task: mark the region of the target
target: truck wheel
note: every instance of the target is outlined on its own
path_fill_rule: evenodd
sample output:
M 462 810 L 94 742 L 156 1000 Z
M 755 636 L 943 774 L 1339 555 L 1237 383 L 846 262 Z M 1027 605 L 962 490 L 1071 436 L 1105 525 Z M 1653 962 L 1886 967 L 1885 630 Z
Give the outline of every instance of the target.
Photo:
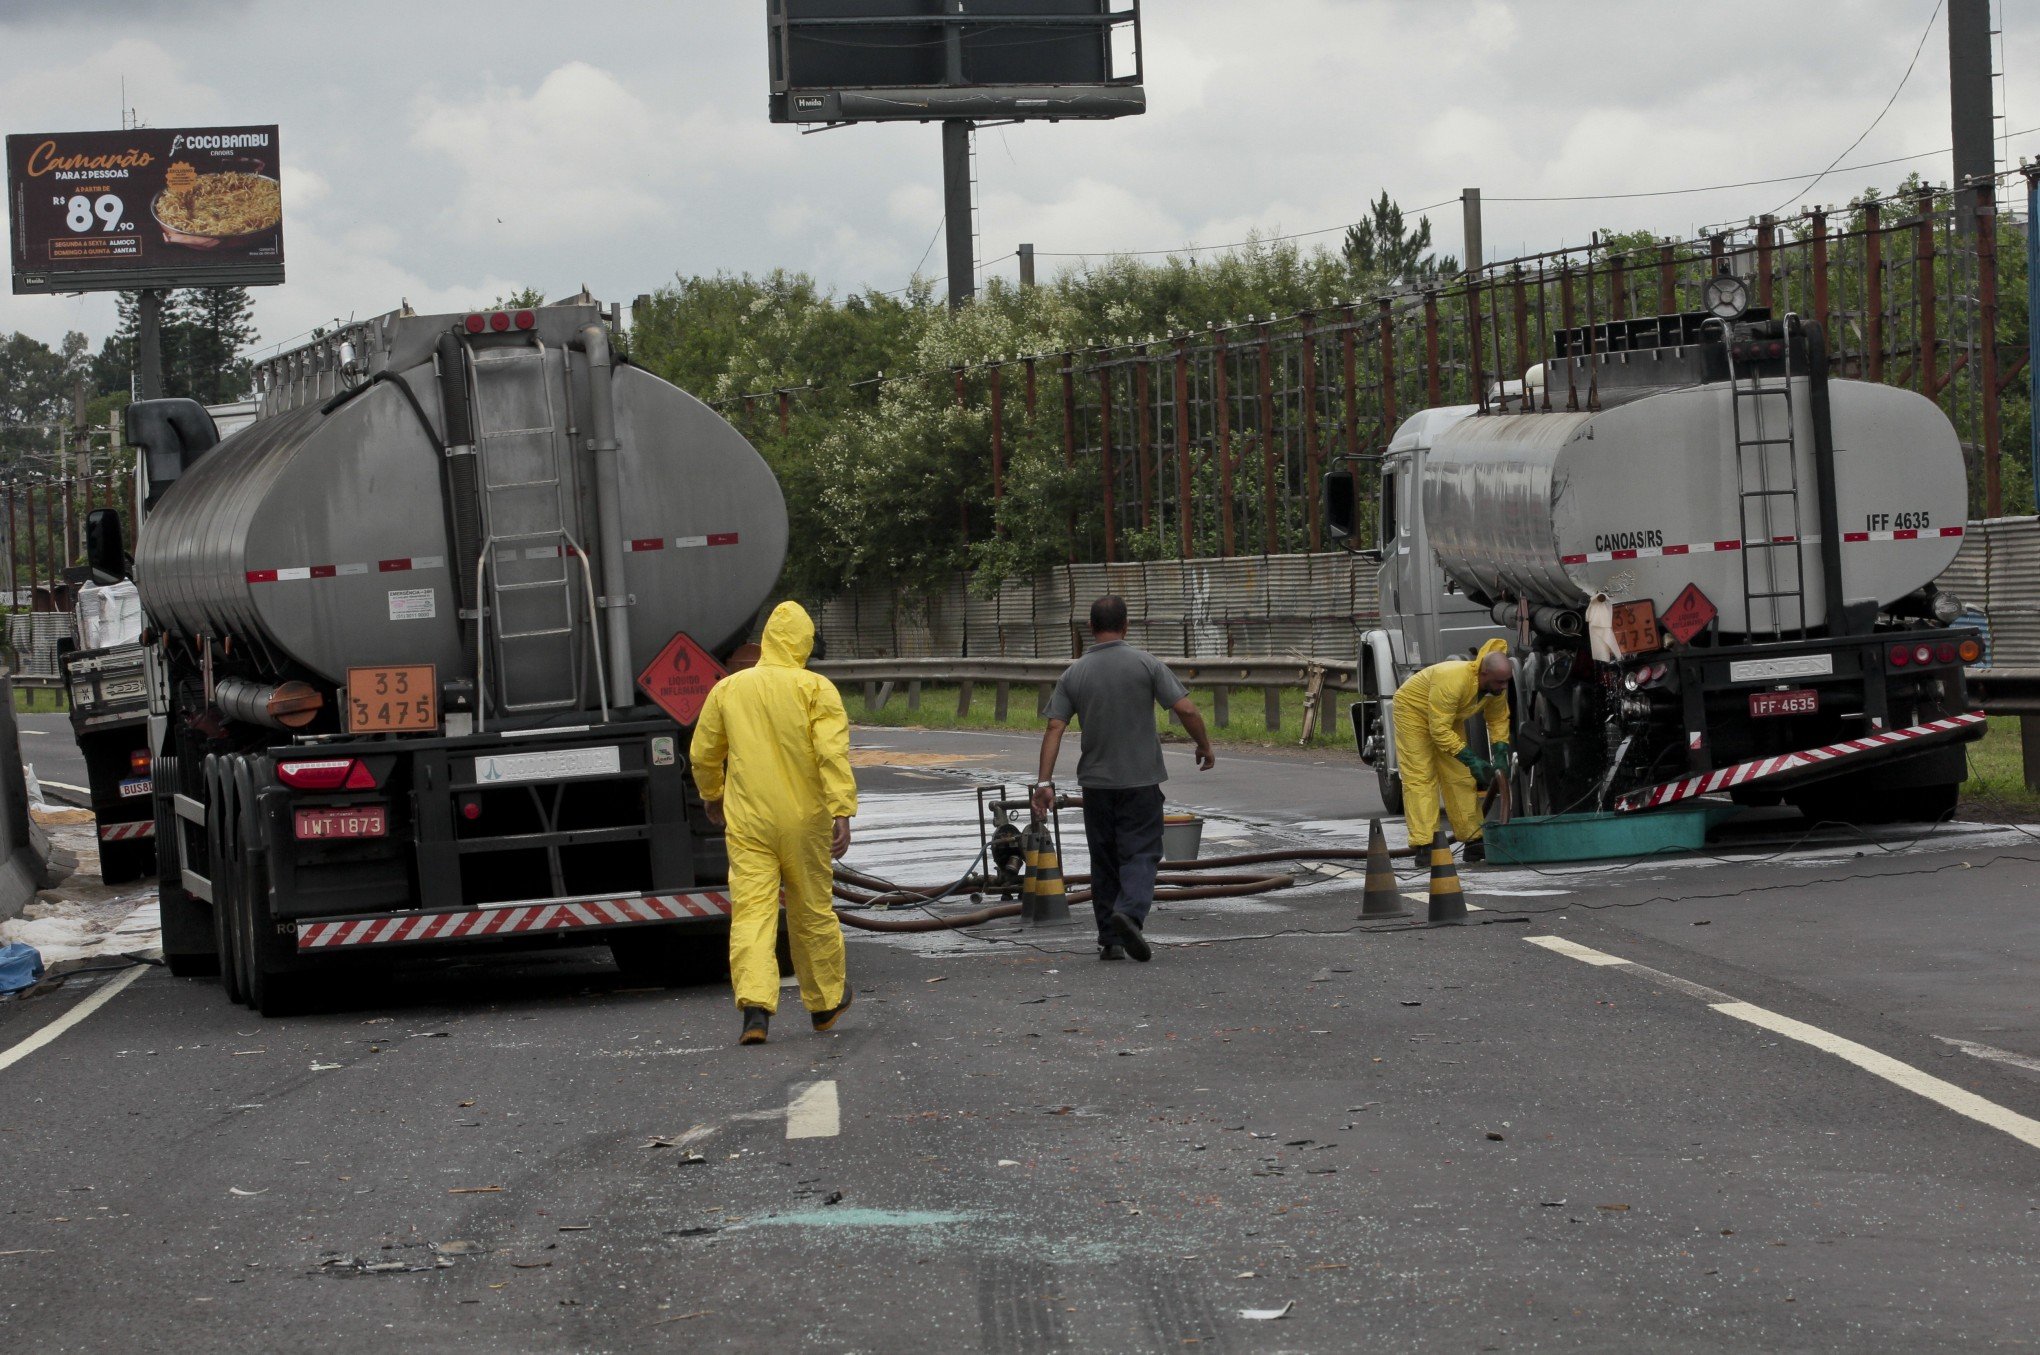
M 221 827 L 224 805 L 217 757 L 209 755 L 206 761 L 203 785 L 206 804 L 206 872 L 212 881 L 213 897 L 211 910 L 215 942 L 215 956 L 222 987 L 231 1002 L 243 1001 L 237 927 L 233 912 L 231 873 L 226 869 Z
M 182 889 L 176 835 L 179 829 L 172 798 L 177 783 L 175 758 L 159 758 L 154 774 L 157 786 L 170 786 L 172 791 L 154 795 L 160 917 L 166 966 L 177 977 L 208 977 L 220 973 L 213 932 L 211 908 Z
M 103 884 L 110 886 L 122 885 L 149 875 L 155 868 L 153 843 L 145 839 L 109 843 L 102 840 L 99 847 L 100 875 Z
M 249 1005 L 266 1017 L 292 1016 L 306 1009 L 307 988 L 297 960 L 294 940 L 278 933 L 270 904 L 267 850 L 246 851 L 246 865 L 240 870 L 239 910 L 244 920 L 248 978 Z
M 1403 787 L 1400 778 L 1389 770 L 1385 758 L 1377 761 L 1375 768 L 1380 794 L 1386 813 L 1392 816 L 1405 813 Z

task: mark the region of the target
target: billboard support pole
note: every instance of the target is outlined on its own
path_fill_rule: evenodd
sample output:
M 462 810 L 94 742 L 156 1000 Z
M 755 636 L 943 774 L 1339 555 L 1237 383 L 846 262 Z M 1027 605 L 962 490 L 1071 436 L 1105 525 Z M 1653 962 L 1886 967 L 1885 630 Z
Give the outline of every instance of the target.
M 958 311 L 974 295 L 974 253 L 972 235 L 972 185 L 970 181 L 970 141 L 972 122 L 962 119 L 947 119 L 942 123 L 946 244 L 949 308 Z
M 145 288 L 138 293 L 136 376 L 139 399 L 153 400 L 162 398 L 161 316 L 164 293 L 160 288 Z

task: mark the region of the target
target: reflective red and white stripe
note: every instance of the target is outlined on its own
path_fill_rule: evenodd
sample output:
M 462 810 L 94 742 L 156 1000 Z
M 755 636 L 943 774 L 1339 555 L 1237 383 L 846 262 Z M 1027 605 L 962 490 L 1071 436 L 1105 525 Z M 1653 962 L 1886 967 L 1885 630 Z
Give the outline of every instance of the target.
M 320 564 L 282 567 L 246 571 L 245 578 L 249 584 L 312 580 L 386 573 L 444 569 L 446 564 L 444 556 L 414 556 L 381 560 L 371 563 Z M 740 545 L 740 533 L 728 532 L 694 536 L 638 538 L 626 542 L 626 549 L 633 553 L 700 547 Z M 531 546 L 511 553 L 526 559 L 573 557 L 581 553 L 575 546 Z
M 1770 776 L 1925 737 L 1952 732 L 1983 723 L 1987 717 L 1981 713 L 1971 713 L 1834 744 L 1746 762 L 1680 779 L 1619 798 L 1615 806 L 1618 813 L 1654 808 L 1688 798 L 1735 788 Z
M 370 563 L 318 564 L 246 571 L 245 578 L 249 584 L 307 580 L 366 575 L 372 573 L 394 573 L 441 569 L 445 567 L 445 558 L 441 556 L 416 556 L 385 559 Z
M 153 819 L 139 821 L 112 823 L 103 823 L 98 825 L 98 835 L 101 841 L 119 841 L 151 837 L 155 834 L 156 825 Z
M 1738 551 L 1747 547 L 1800 544 L 1817 546 L 1823 539 L 1818 535 L 1796 536 L 1782 535 L 1759 541 L 1722 540 L 1565 555 L 1560 558 L 1563 565 L 1598 563 Z M 1843 542 L 1852 544 L 1871 542 L 1929 540 L 1963 537 L 1966 528 L 1957 526 L 1931 529 L 1843 533 Z
M 650 922 L 708 919 L 729 916 L 732 907 L 727 894 L 714 891 L 667 895 L 641 895 L 593 900 L 501 906 L 424 914 L 401 914 L 359 919 L 297 923 L 297 948 L 301 951 L 390 944 L 447 941 Z

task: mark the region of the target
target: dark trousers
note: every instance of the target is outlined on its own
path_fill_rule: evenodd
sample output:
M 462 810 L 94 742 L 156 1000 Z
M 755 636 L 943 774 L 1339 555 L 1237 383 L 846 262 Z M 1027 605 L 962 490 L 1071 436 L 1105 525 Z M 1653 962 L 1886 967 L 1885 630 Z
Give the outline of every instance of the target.
M 1082 788 L 1083 819 L 1090 860 L 1092 903 L 1102 944 L 1117 944 L 1117 938 L 1106 930 L 1107 919 L 1117 910 L 1143 925 L 1152 905 L 1162 846 L 1164 796 L 1159 785 L 1120 789 Z

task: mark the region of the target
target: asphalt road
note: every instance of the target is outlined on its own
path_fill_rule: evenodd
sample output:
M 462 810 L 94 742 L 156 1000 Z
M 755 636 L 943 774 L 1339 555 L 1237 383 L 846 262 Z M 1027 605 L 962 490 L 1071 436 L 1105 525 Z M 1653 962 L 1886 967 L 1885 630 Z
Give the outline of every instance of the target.
M 0 1344 L 25 1351 L 334 1349 L 345 1343 L 439 1351 L 774 1351 L 1917 1350 L 2031 1347 L 2040 1230 L 2040 1016 L 2034 1008 L 2036 840 L 2015 827 L 1804 837 L 1790 820 L 1755 823 L 1717 857 L 1571 870 L 1466 870 L 1475 926 L 1357 929 L 1358 881 L 1313 873 L 1280 895 L 1168 906 L 1153 921 L 1155 963 L 1098 964 L 1085 927 L 1025 931 L 1013 923 L 902 940 L 851 932 L 856 1005 L 832 1035 L 811 1034 L 790 994 L 770 1045 L 741 1050 L 725 989 L 625 990 L 599 950 L 579 949 L 361 973 L 348 1000 L 311 1017 L 269 1022 L 225 1002 L 215 987 L 149 970 L 48 1043 L 0 1069 Z M 870 729 L 857 734 L 866 806 L 851 860 L 929 880 L 975 848 L 973 788 L 988 777 L 1030 775 L 1030 739 Z M 1171 798 L 1215 815 L 1206 832 L 1229 846 L 1350 842 L 1373 791 L 1349 759 L 1235 755 L 1201 776 L 1172 755 Z M 0 1061 L 128 976 L 84 974 L 49 996 L 0 1005 Z

